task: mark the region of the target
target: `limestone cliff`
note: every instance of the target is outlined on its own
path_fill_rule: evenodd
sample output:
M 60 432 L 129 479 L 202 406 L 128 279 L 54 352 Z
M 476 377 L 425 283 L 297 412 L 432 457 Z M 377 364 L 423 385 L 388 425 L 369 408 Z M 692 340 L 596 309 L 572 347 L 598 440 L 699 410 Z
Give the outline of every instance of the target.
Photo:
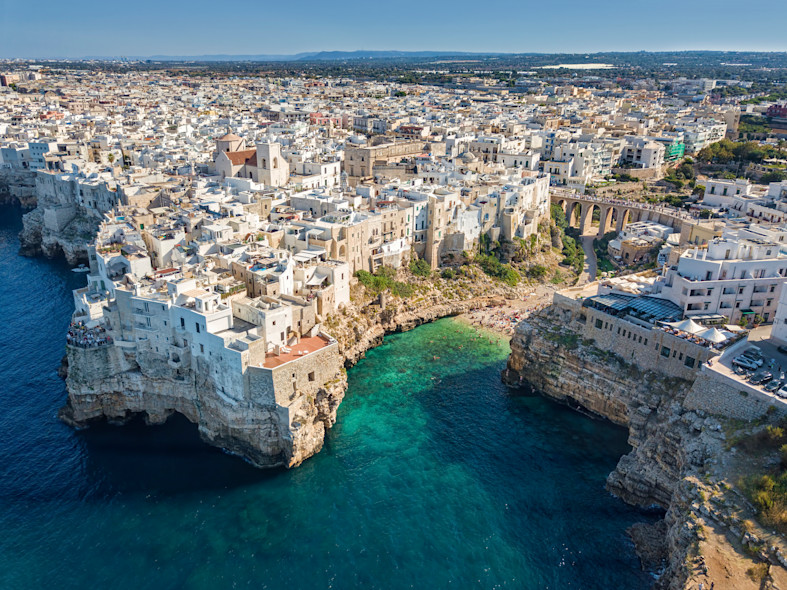
M 690 488 L 679 488 L 679 484 L 688 477 L 703 473 L 707 463 L 721 452 L 723 437 L 717 420 L 700 412 L 684 410 L 683 402 L 693 383 L 642 370 L 596 347 L 592 341 L 584 341 L 568 328 L 561 314 L 553 307 L 520 323 L 511 342 L 512 351 L 503 378 L 510 385 L 528 385 L 541 394 L 628 427 L 632 451 L 623 457 L 607 481 L 607 490 L 629 503 L 643 507 L 657 506 L 667 511 L 669 558 L 666 570 L 659 583 L 662 587 L 682 588 L 687 576 L 686 556 L 694 539 L 685 506 L 691 504 Z
M 288 409 L 273 403 L 262 403 L 258 400 L 237 401 L 222 395 L 211 378 L 211 367 L 203 360 L 197 358 L 194 369 L 174 369 L 158 355 L 140 354 L 115 346 L 86 349 L 69 346 L 67 386 L 69 394 L 67 404 L 60 412 L 61 419 L 76 427 L 86 426 L 92 421 L 104 418 L 114 423 L 123 423 L 135 415 L 144 414 L 147 423 L 161 424 L 176 411 L 197 425 L 201 436 L 205 441 L 240 456 L 259 467 L 295 466 L 322 449 L 325 431 L 335 423 L 337 409 L 346 389 L 346 377 L 337 354 L 335 377 L 312 392 L 298 391 L 292 396 Z
M 12 205 L 21 207 L 25 209 L 33 209 L 37 203 L 35 181 L 35 172 L 27 170 L 16 170 L 4 169 L 0 171 L 0 205 Z
M 94 238 L 98 225 L 98 219 L 85 214 L 78 209 L 72 219 L 62 227 L 50 227 L 45 221 L 45 206 L 39 203 L 37 207 L 23 216 L 23 228 L 19 235 L 21 253 L 28 256 L 43 255 L 51 259 L 63 255 L 70 264 L 74 265 L 80 262 L 88 262 L 87 245 Z

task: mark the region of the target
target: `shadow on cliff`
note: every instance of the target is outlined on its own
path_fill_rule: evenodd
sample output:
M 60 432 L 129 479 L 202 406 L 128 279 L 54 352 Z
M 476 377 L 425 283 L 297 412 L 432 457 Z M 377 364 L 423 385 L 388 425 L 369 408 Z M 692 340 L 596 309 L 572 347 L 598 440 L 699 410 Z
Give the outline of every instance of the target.
M 259 470 L 241 460 L 203 442 L 199 436 L 197 427 L 180 414 L 173 414 L 164 425 L 147 426 L 140 415 L 122 426 L 116 426 L 101 422 L 93 424 L 88 428 L 77 433 L 77 437 L 85 446 L 85 477 L 94 483 L 90 492 L 100 495 L 113 495 L 119 492 L 142 492 L 159 496 L 210 490 L 228 489 L 257 483 L 283 475 L 284 469 Z

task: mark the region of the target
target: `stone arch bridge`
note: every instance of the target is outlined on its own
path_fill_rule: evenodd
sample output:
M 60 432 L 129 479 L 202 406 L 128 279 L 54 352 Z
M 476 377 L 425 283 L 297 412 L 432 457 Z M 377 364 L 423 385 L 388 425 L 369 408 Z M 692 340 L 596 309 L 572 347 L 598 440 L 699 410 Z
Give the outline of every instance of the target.
M 550 189 L 551 203 L 559 205 L 564 212 L 569 226 L 578 228 L 583 236 L 595 233 L 599 237 L 610 231 L 620 232 L 626 224 L 641 221 L 651 221 L 672 227 L 680 236 L 681 243 L 688 241 L 692 226 L 698 222 L 686 212 L 670 207 L 612 199 L 603 199 L 566 191 Z M 594 214 L 597 210 L 598 229 L 594 228 Z

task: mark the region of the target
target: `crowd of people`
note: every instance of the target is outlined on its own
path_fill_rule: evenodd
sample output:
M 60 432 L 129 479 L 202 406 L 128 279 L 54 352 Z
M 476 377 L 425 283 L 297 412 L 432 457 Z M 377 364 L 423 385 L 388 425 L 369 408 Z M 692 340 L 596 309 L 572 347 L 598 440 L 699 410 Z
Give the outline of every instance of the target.
M 518 309 L 514 309 L 506 307 L 500 308 L 487 308 L 474 311 L 466 315 L 472 325 L 483 327 L 508 335 L 513 335 L 516 325 L 524 318 L 533 313 L 545 308 L 549 304 L 544 303 Z
M 72 322 L 68 329 L 67 338 L 67 344 L 84 348 L 97 347 L 107 345 L 112 343 L 112 339 L 106 332 L 103 326 L 99 326 L 91 328 L 87 327 L 81 320 L 77 322 Z

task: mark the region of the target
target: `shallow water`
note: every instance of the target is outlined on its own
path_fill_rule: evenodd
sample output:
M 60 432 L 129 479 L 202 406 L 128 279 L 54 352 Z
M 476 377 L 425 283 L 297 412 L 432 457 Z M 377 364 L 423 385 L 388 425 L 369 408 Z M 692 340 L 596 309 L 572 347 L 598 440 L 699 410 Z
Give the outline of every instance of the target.
M 513 396 L 498 379 L 508 351 L 506 342 L 476 336 L 472 328 L 447 319 L 390 337 L 349 372 L 350 387 L 322 452 L 296 470 L 259 471 L 200 442 L 193 426 L 178 416 L 162 427 L 148 427 L 136 422 L 121 428 L 104 425 L 77 432 L 57 421 L 56 412 L 65 400 L 65 387 L 54 371 L 64 351 L 64 334 L 72 308 L 71 291 L 86 280 L 60 263 L 17 256 L 18 211 L 0 208 L 0 392 L 0 430 L 3 446 L 0 458 L 0 588 L 285 588 L 648 588 L 651 578 L 641 571 L 624 529 L 634 522 L 653 519 L 605 493 L 603 481 L 627 448 L 625 431 L 535 396 Z

